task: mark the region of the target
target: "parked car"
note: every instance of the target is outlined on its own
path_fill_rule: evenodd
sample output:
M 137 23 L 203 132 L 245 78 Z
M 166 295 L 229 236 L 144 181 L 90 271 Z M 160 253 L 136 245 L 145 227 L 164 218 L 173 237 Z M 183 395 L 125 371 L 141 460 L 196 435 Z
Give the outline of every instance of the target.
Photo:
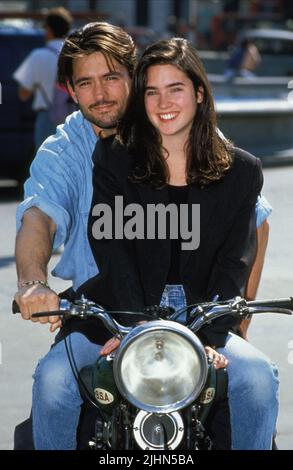
M 33 156 L 34 149 L 33 144 L 33 134 L 35 115 L 31 107 L 31 100 L 23 104 L 18 98 L 17 91 L 17 83 L 13 80 L 12 75 L 18 66 L 32 49 L 43 46 L 45 42 L 43 30 L 39 30 L 28 27 L 17 27 L 0 24 L 0 78 L 2 94 L 2 102 L 0 105 L 0 177 L 3 178 L 15 179 L 21 182 L 27 174 L 29 164 Z

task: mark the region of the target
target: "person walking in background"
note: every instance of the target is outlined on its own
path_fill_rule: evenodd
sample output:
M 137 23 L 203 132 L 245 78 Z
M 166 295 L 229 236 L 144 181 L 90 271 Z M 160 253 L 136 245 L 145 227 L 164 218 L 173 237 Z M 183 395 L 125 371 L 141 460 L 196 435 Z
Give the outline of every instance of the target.
M 37 112 L 34 135 L 34 141 L 36 150 L 50 134 L 54 134 L 56 129 L 56 123 L 50 118 L 49 107 L 53 100 L 54 88 L 56 80 L 58 55 L 63 44 L 63 40 L 70 30 L 72 22 L 72 18 L 69 12 L 62 7 L 50 9 L 45 18 L 44 25 L 46 43 L 45 47 L 34 49 L 25 59 L 13 74 L 13 78 L 19 83 L 19 97 L 21 101 L 26 101 L 34 94 L 33 109 Z
M 257 48 L 255 44 L 251 40 L 246 38 L 241 41 L 239 45 L 235 48 L 228 61 L 227 68 L 225 72 L 225 76 L 227 79 L 231 79 L 237 76 L 248 78 L 254 77 L 254 71 L 261 61 L 261 57 Z
M 249 77 L 247 78 L 254 76 L 254 71 L 260 63 L 261 61 L 261 57 L 257 47 L 256 46 L 252 41 L 248 40 L 247 40 L 244 54 L 242 62 L 240 65 L 239 75 L 243 77 Z

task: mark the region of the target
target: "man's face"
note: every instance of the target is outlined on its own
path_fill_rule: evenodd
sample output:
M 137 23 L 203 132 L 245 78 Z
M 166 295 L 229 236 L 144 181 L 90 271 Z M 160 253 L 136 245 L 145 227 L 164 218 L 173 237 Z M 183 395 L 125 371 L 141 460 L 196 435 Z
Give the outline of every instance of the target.
M 122 117 L 125 110 L 131 84 L 131 79 L 126 68 L 120 64 L 114 59 L 111 60 L 111 68 L 114 67 L 111 71 L 104 56 L 101 52 L 96 52 L 87 56 L 75 59 L 73 62 L 73 88 L 68 82 L 68 87 L 71 95 L 75 102 L 79 104 L 80 109 L 85 118 L 92 123 L 96 133 L 99 134 L 101 129 L 106 130 L 105 134 L 110 134 L 115 130 L 118 120 Z

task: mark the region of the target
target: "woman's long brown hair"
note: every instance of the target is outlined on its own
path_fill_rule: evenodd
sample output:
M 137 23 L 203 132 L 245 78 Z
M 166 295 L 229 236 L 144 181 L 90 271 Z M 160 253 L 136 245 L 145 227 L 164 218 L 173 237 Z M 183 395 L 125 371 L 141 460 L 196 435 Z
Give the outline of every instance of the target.
M 146 85 L 147 70 L 150 66 L 167 64 L 174 65 L 192 80 L 196 94 L 200 85 L 203 90 L 203 102 L 198 104 L 197 110 L 186 147 L 187 164 L 186 168 L 187 184 L 195 183 L 202 187 L 214 181 L 220 180 L 232 164 L 232 144 L 220 135 L 217 128 L 215 108 L 211 90 L 205 70 L 193 46 L 186 39 L 174 38 L 169 40 L 162 40 L 148 47 L 143 54 L 134 73 L 133 84 L 125 114 L 118 126 L 118 139 L 125 145 L 134 158 L 131 180 L 135 182 L 143 182 L 159 188 L 168 183 L 169 175 L 167 164 L 163 155 L 162 140 L 160 134 L 150 122 L 146 114 L 144 101 Z

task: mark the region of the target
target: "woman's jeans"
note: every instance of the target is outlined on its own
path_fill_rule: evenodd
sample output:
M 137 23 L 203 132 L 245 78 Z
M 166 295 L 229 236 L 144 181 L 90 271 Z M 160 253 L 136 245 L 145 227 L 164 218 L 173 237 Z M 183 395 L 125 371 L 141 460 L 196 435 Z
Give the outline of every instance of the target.
M 228 392 L 232 439 L 232 450 L 270 450 L 275 429 L 278 412 L 278 388 L 279 382 L 277 369 L 264 354 L 256 349 L 248 342 L 234 334 L 230 332 L 224 348 L 217 348 L 219 353 L 224 354 L 229 361 L 227 368 L 228 376 Z M 182 286 L 166 285 L 161 302 L 162 306 L 169 306 L 178 309 L 186 304 L 185 294 Z
M 228 358 L 229 362 L 227 369 L 229 378 L 229 400 L 232 437 L 232 448 L 240 450 L 260 450 L 271 449 L 272 437 L 274 433 L 278 411 L 278 386 L 277 369 L 266 356 L 253 347 L 250 343 L 231 333 L 228 337 L 225 347 L 217 349 Z M 76 449 L 76 433 L 82 401 L 77 384 L 70 367 L 65 348 L 64 339 L 52 348 L 49 352 L 39 363 L 34 376 L 33 395 L 33 432 L 35 448 L 48 450 L 59 449 Z M 90 342 L 84 335 L 75 332 L 70 335 L 71 346 L 78 370 L 96 360 L 101 347 Z M 173 307 L 177 310 L 186 304 L 183 286 L 166 286 L 161 299 L 161 305 Z

